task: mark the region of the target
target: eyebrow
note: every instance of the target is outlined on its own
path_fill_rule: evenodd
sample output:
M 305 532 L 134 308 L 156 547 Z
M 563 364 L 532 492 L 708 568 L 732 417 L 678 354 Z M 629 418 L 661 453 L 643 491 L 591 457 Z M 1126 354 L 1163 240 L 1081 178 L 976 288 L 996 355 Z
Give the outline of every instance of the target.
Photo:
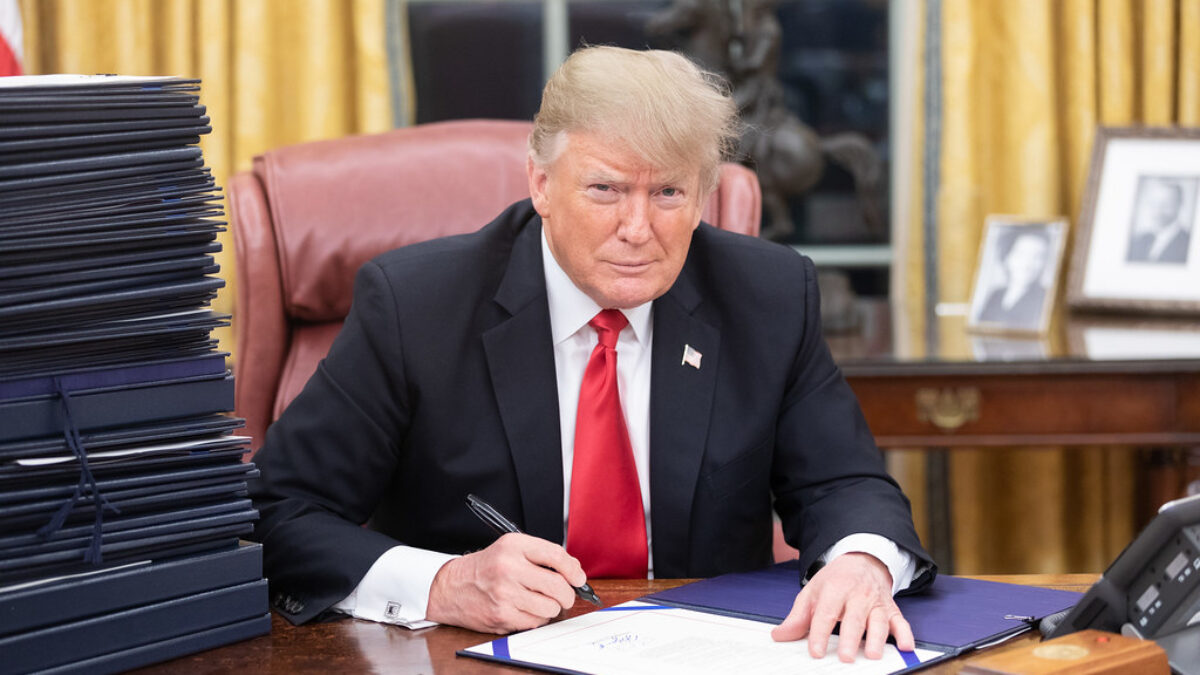
M 624 180 L 617 175 L 603 170 L 593 170 L 582 175 L 583 183 L 588 185 L 595 184 L 610 184 L 623 185 L 629 183 L 629 180 Z M 666 187 L 683 188 L 686 181 L 683 176 L 668 176 L 660 180 L 655 183 L 655 187 Z
M 597 170 L 583 174 L 583 181 L 588 184 L 599 183 L 615 183 L 619 184 L 624 182 L 614 174 L 605 171 Z

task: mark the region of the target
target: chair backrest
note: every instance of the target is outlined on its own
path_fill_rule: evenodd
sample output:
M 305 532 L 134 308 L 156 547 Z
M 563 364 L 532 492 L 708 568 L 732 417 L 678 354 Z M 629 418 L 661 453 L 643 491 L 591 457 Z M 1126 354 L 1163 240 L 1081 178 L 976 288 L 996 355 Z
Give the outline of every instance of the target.
M 273 150 L 255 158 L 252 171 L 236 174 L 228 184 L 236 264 L 236 413 L 245 419 L 255 449 L 262 443 L 266 428 L 299 392 L 327 352 L 351 305 L 354 274 L 363 263 L 386 250 L 429 239 L 474 231 L 491 220 L 507 205 L 529 196 L 525 165 L 530 122 L 468 120 L 422 125 L 383 133 L 301 144 Z M 720 186 L 706 206 L 704 219 L 715 226 L 750 235 L 758 233 L 762 197 L 755 173 L 736 164 L 722 165 Z

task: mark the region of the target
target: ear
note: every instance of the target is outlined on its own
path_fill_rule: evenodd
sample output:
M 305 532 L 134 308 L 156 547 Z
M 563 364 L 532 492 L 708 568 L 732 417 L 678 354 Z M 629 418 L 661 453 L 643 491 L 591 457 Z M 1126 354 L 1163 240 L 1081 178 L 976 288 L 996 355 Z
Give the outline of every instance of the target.
M 544 219 L 549 218 L 549 198 L 547 192 L 549 177 L 546 169 L 539 166 L 530 155 L 527 159 L 527 173 L 529 184 L 529 189 L 533 205 L 538 214 Z

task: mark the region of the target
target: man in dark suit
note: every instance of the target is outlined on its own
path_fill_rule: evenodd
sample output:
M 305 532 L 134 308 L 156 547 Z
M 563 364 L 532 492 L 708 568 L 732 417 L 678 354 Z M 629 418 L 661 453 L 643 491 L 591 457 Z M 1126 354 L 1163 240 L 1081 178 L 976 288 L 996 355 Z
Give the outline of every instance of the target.
M 357 276 L 354 304 L 340 335 L 304 390 L 268 432 L 252 493 L 263 515 L 258 528 L 275 605 L 292 621 L 307 621 L 328 610 L 416 627 L 435 621 L 500 633 L 540 625 L 574 603 L 572 588 L 599 574 L 697 577 L 758 568 L 771 563 L 772 506 L 780 514 L 786 538 L 799 548 L 808 581 L 776 639 L 810 638 L 810 651 L 820 657 L 837 620 L 842 624 L 839 657 L 852 660 L 865 633 L 867 656 L 878 657 L 889 632 L 907 649 L 913 638 L 891 594 L 929 584 L 935 571 L 913 530 L 908 502 L 888 475 L 856 403 L 821 338 L 816 277 L 812 262 L 783 247 L 701 225 L 699 216 L 736 127 L 736 109 L 722 88 L 682 56 L 591 47 L 574 54 L 548 84 L 530 141 L 530 200 L 516 203 L 477 233 L 397 249 L 365 264 Z M 462 504 L 467 493 L 479 494 L 529 533 L 496 538 Z
M 1137 221 L 1133 227 L 1127 257 L 1128 262 L 1176 264 L 1186 264 L 1190 242 L 1190 223 L 1184 212 L 1184 196 L 1183 187 L 1178 181 L 1163 177 L 1142 177 L 1142 190 L 1136 212 Z

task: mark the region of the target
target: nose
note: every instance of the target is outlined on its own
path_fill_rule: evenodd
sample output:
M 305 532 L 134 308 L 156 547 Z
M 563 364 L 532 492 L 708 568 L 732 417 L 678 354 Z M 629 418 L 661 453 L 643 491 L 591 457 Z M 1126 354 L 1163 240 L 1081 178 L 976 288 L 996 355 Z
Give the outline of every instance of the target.
M 650 240 L 653 235 L 652 224 L 652 207 L 649 194 L 631 194 L 624 202 L 618 231 L 618 235 L 621 240 L 634 245 L 640 245 Z

